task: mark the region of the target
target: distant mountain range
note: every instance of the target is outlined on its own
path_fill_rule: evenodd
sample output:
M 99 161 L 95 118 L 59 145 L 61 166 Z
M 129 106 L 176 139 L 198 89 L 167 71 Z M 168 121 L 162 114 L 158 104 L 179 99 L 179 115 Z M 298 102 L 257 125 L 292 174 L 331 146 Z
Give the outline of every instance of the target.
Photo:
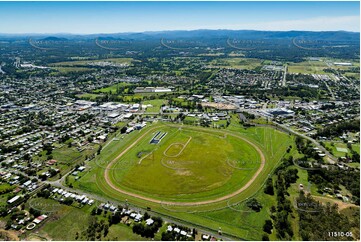
M 246 30 L 210 30 L 202 29 L 200 30 L 193 30 L 187 31 L 183 30 L 167 31 L 150 31 L 135 33 L 92 34 L 79 35 L 75 34 L 0 34 L 0 39 L 25 39 L 32 38 L 51 41 L 59 41 L 89 39 L 99 38 L 103 39 L 142 40 L 147 40 L 165 38 L 173 39 L 180 38 L 184 38 L 221 39 L 226 38 L 249 39 L 290 39 L 300 37 L 310 40 L 341 41 L 360 41 L 360 32 L 334 31 L 321 31 L 317 32 L 313 31 L 268 31 Z
M 67 38 L 63 38 L 62 36 L 62 38 L 52 36 L 48 37 L 47 37 L 39 40 L 44 41 L 67 41 L 68 39 Z

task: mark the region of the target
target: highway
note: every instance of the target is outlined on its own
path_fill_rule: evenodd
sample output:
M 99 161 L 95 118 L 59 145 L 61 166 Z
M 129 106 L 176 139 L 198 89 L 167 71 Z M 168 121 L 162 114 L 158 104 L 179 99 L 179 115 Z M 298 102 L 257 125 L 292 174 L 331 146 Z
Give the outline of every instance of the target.
M 282 86 L 285 87 L 286 86 L 286 82 L 287 68 L 287 63 L 284 67 L 284 70 L 282 82 Z
M 333 92 L 329 86 L 326 81 L 323 81 L 331 95 L 331 100 L 336 100 L 335 96 Z

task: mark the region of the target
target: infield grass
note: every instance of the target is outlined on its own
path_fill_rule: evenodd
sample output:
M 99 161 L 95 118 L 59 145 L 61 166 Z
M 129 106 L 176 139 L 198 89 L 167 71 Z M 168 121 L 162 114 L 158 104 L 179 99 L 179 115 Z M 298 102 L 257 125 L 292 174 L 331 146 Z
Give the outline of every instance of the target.
M 123 189 L 164 200 L 184 201 L 201 199 L 202 200 L 213 198 L 230 193 L 242 187 L 252 176 L 260 165 L 260 159 L 259 155 L 255 149 L 244 141 L 238 138 L 231 136 L 225 136 L 219 133 L 200 131 L 189 128 L 161 127 L 160 129 L 150 133 L 146 136 L 133 148 L 120 159 L 111 169 L 111 176 L 112 182 Z M 159 144 L 149 144 L 152 137 L 159 131 L 167 134 Z M 142 153 L 142 157 L 137 156 Z
M 263 226 L 265 220 L 269 218 L 268 209 L 268 204 L 272 203 L 274 197 L 263 194 L 263 186 L 266 179 L 286 153 L 287 148 L 291 145 L 295 148 L 294 141 L 294 137 L 269 127 L 253 127 L 245 129 L 236 122 L 232 120 L 231 125 L 225 130 L 214 130 L 222 134 L 227 133 L 237 134 L 253 142 L 261 149 L 265 156 L 266 160 L 264 168 L 251 185 L 241 193 L 228 200 L 209 204 L 189 207 L 177 206 L 168 206 L 151 202 L 125 195 L 112 189 L 106 182 L 104 176 L 104 171 L 110 160 L 112 160 L 123 150 L 143 133 L 152 128 L 156 128 L 162 125 L 161 123 L 155 124 L 150 124 L 142 130 L 133 132 L 118 141 L 113 141 L 102 151 L 101 155 L 104 159 L 99 160 L 95 159 L 87 163 L 91 168 L 88 173 L 82 176 L 78 181 L 73 184 L 75 188 L 90 192 L 112 200 L 123 202 L 127 199 L 128 203 L 144 208 L 149 207 L 165 218 L 169 217 L 175 221 L 180 220 L 180 222 L 189 224 L 189 226 L 196 226 L 199 228 L 212 229 L 217 231 L 220 226 L 224 234 L 230 235 L 236 238 L 261 240 L 262 232 L 251 232 L 258 230 Z M 244 220 L 244 214 L 233 210 L 229 207 L 243 202 L 249 197 L 255 197 L 261 200 L 264 207 L 261 212 L 250 215 Z M 214 129 L 193 127 L 197 130 L 212 131 Z M 253 226 L 255 229 L 251 231 L 246 229 Z M 123 136 L 119 134 L 118 137 Z

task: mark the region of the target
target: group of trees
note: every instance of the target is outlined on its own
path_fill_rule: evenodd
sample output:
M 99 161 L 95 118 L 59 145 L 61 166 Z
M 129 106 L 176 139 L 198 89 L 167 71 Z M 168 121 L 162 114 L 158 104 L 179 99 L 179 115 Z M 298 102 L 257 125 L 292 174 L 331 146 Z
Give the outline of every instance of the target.
M 299 217 L 299 229 L 302 240 L 313 241 L 338 240 L 352 240 L 359 239 L 359 223 L 360 213 L 359 209 L 354 209 L 353 212 L 352 220 L 341 212 L 339 212 L 337 204 L 331 205 L 328 203 L 325 205 L 323 205 L 319 202 L 313 199 L 309 193 L 307 196 L 301 191 L 297 201 L 298 204 L 306 204 L 314 206 L 312 212 L 308 212 L 303 210 L 298 210 Z M 340 232 L 344 233 L 344 236 L 332 237 L 329 232 Z M 349 236 L 350 232 L 356 237 Z M 354 232 L 356 228 L 358 231 Z
M 271 177 L 267 179 L 265 184 L 264 191 L 265 194 L 272 195 L 273 197 L 274 193 L 273 181 Z
M 94 115 L 92 114 L 85 113 L 83 114 L 82 114 L 78 117 L 77 122 L 80 123 L 85 122 L 94 118 Z
M 351 192 L 354 202 L 359 205 L 360 204 L 360 200 L 359 196 L 360 192 L 360 181 L 359 170 L 350 168 L 346 170 L 342 169 L 337 169 L 335 166 L 335 169 L 326 169 L 308 170 L 308 176 L 310 181 L 315 184 L 322 193 L 324 188 L 328 187 L 334 189 L 336 192 L 341 190 L 340 186 L 343 185 L 347 190 Z
M 297 199 L 297 204 L 303 204 L 306 209 L 299 209 L 299 228 L 300 234 L 303 240 L 326 240 L 333 239 L 350 240 L 350 237 L 330 237 L 328 232 L 337 231 L 351 231 L 359 226 L 359 210 L 357 210 L 357 219 L 353 220 L 339 212 L 336 205 L 332 206 L 329 205 L 325 206 L 316 201 L 309 195 L 306 196 L 301 190 L 300 195 Z M 276 180 L 273 187 L 273 181 L 270 177 L 266 182 L 264 190 L 266 194 L 272 195 L 275 188 L 277 199 L 277 207 L 271 207 L 271 217 L 273 221 L 267 221 L 264 225 L 264 232 L 269 233 L 274 226 L 278 238 L 284 240 L 291 240 L 294 233 L 291 223 L 291 218 L 293 211 L 291 203 L 287 198 L 289 195 L 287 191 L 291 184 L 296 182 L 298 178 L 298 170 L 290 167 L 293 165 L 293 158 L 292 156 L 287 159 L 283 159 L 281 165 L 276 168 L 275 172 L 276 176 Z M 307 170 L 309 181 L 317 185 L 321 193 L 324 187 L 329 187 L 335 190 L 340 190 L 340 184 L 352 193 L 354 202 L 359 205 L 359 192 L 360 188 L 359 173 L 356 169 L 349 169 L 345 170 L 332 167 L 335 169 L 327 169 Z M 301 138 L 297 138 L 296 141 L 297 148 L 306 156 L 311 153 L 309 143 L 305 143 Z M 265 240 L 269 239 L 266 233 L 261 239 Z M 303 211 L 311 208 L 316 212 Z
M 291 156 L 287 159 L 283 159 L 280 165 L 275 169 L 276 179 L 274 187 L 276 191 L 277 207 L 272 207 L 271 210 L 272 214 L 271 217 L 274 222 L 274 226 L 277 232 L 276 234 L 279 239 L 286 240 L 291 240 L 294 234 L 290 220 L 292 212 L 291 202 L 286 197 L 290 195 L 287 190 L 291 184 L 296 182 L 298 178 L 297 174 L 299 170 L 290 168 L 289 166 L 293 165 L 293 157 Z M 266 182 L 266 186 L 264 192 L 271 195 L 273 190 L 273 181 L 270 177 Z M 271 227 L 269 222 L 267 222 L 264 228 L 265 232 L 269 231 Z
M 256 200 L 258 199 L 253 198 L 248 200 L 247 201 L 246 203 L 247 207 L 248 207 L 257 212 L 259 212 L 262 208 L 263 207 L 259 201 Z
M 133 229 L 132 227 L 133 232 L 147 238 L 154 238 L 154 236 L 155 234 L 162 225 L 163 222 L 161 218 L 159 217 L 153 217 L 154 223 L 151 225 L 145 225 L 142 223 L 138 223 L 134 224 Z M 143 216 L 146 217 L 150 217 L 148 216 Z
M 101 240 L 102 236 L 105 237 L 106 237 L 109 231 L 109 224 L 106 223 L 105 220 L 100 220 L 99 222 L 97 218 L 92 216 L 93 217 L 90 217 L 88 226 L 87 230 L 83 232 L 83 236 L 86 237 L 87 240 L 93 240 L 93 241 L 97 240 Z M 78 234 L 77 234 L 76 237 L 80 235 Z
M 149 226 L 144 224 L 143 222 L 135 223 L 132 229 L 133 232 L 147 238 L 154 238 L 154 235 L 162 225 L 163 222 L 161 217 L 153 217 L 152 218 L 154 222 L 153 224 Z M 113 225 L 116 224 L 120 223 L 123 216 L 125 216 L 126 215 L 121 215 L 120 211 L 123 209 L 119 206 L 117 212 L 111 213 L 108 212 L 104 210 L 98 208 L 94 208 L 91 212 L 91 215 L 95 217 L 95 215 L 99 215 L 103 214 L 107 219 L 107 224 L 108 228 Z M 151 216 L 146 212 L 143 217 L 144 221 L 145 220 L 152 217 Z M 97 235 L 87 232 L 88 233 L 87 238 L 91 238 Z M 104 232 L 104 238 L 106 235 L 105 230 Z M 94 224 L 94 220 L 92 220 L 93 222 Z
M 177 233 L 173 230 L 174 231 L 166 231 L 162 233 L 161 238 L 162 241 L 194 241 L 195 237 L 196 233 L 197 235 L 197 231 L 194 227 L 192 230 L 190 228 L 180 225 L 175 225 L 173 224 L 170 226 L 175 227 L 175 226 L 177 227 L 181 230 L 183 231 L 190 232 L 192 231 L 192 237 L 188 237 L 179 233 Z
M 263 231 L 269 234 L 273 233 L 272 232 L 273 226 L 272 220 L 266 220 L 264 225 L 263 227 Z
M 51 155 L 53 150 L 53 146 L 49 143 L 45 143 L 43 147 L 43 150 L 46 151 L 46 155 L 49 155 L 47 156 Z
M 38 197 L 49 198 L 51 194 L 49 190 L 47 189 L 42 189 L 41 191 L 37 193 L 37 195 Z
M 339 123 L 335 125 L 331 125 L 317 131 L 316 137 L 334 137 L 341 136 L 343 133 L 348 132 L 356 132 L 360 131 L 360 124 L 359 120 L 350 120 L 352 121 L 347 121 Z
M 299 152 L 300 153 L 304 155 L 304 159 L 312 159 L 322 162 L 322 157 L 320 157 L 312 145 L 310 140 L 307 140 L 305 143 L 304 139 L 298 136 L 297 136 L 295 140 L 296 146 Z
M 198 111 L 202 111 L 203 109 L 202 105 L 194 100 L 190 101 L 192 100 L 185 101 L 176 99 L 177 98 L 170 98 L 168 101 L 169 106 L 173 107 L 171 106 L 182 108 L 189 110 L 193 110 L 197 109 Z

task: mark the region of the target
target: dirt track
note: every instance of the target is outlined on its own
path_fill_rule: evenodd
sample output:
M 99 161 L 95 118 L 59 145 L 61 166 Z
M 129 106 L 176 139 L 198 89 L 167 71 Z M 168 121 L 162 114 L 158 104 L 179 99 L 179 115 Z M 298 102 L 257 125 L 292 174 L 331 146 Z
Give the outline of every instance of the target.
M 354 204 L 348 203 L 343 202 L 343 201 L 327 197 L 321 196 L 311 196 L 322 203 L 330 202 L 332 204 L 334 203 L 338 205 L 338 209 L 341 210 L 351 207 L 360 207 Z
M 108 185 L 118 192 L 137 198 L 147 201 L 160 204 L 169 205 L 192 206 L 209 204 L 226 200 L 235 196 L 239 194 L 249 187 L 254 181 L 264 168 L 265 162 L 265 157 L 261 150 L 255 144 L 244 138 L 240 136 L 227 132 L 227 134 L 241 139 L 249 144 L 257 150 L 260 155 L 261 159 L 261 165 L 259 168 L 249 181 L 240 189 L 236 191 L 225 196 L 209 200 L 196 202 L 167 202 L 156 199 L 143 196 L 138 194 L 123 190 L 116 186 L 112 183 L 109 177 L 109 171 L 111 170 L 111 166 L 120 158 L 134 146 L 146 135 L 150 132 L 161 127 L 164 127 L 165 125 L 161 126 L 158 126 L 150 129 L 143 134 L 123 151 L 115 158 L 110 162 L 105 170 L 105 179 Z M 201 130 L 193 127 L 189 129 Z M 178 126 L 173 126 L 176 127 Z

